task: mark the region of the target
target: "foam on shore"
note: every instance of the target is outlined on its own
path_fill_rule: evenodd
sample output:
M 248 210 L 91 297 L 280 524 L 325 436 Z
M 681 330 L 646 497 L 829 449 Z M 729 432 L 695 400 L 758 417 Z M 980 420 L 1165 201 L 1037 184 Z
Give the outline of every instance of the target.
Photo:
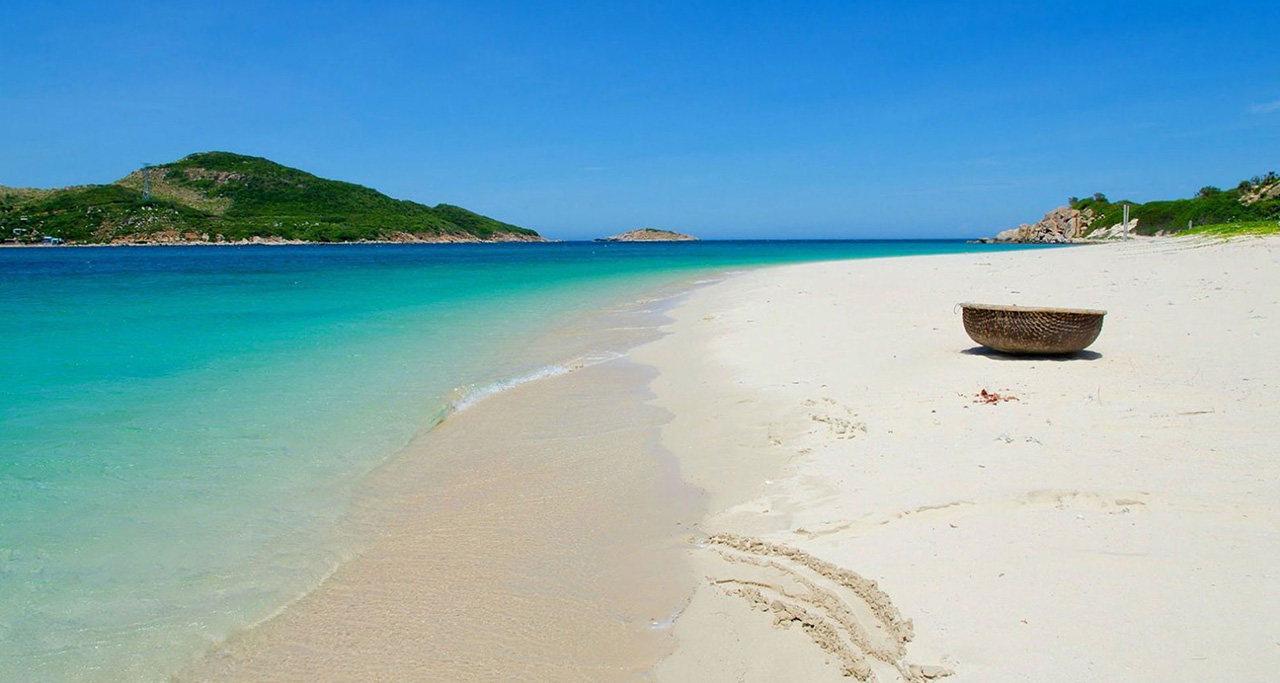
M 557 377 L 592 366 L 623 358 L 623 354 L 610 352 L 586 357 L 566 363 L 546 365 L 524 374 L 478 386 L 460 388 L 454 391 L 455 398 L 449 401 L 446 415 L 461 412 L 494 395 L 531 382 Z

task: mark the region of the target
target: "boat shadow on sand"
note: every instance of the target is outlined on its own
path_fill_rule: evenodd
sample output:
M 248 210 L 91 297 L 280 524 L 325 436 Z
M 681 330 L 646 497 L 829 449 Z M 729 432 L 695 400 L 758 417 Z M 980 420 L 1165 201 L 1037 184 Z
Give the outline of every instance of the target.
M 1068 361 L 1092 361 L 1102 358 L 1102 354 L 1095 351 L 1087 350 L 1064 354 L 1025 355 L 1004 353 L 984 346 L 975 346 L 959 352 L 965 355 L 986 357 L 993 360 L 1004 361 L 1051 361 L 1055 362 Z

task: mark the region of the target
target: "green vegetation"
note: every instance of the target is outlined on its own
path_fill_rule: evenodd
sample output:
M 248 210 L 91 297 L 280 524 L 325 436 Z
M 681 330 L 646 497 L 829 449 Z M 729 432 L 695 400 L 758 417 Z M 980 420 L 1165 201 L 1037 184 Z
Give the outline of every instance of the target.
M 1194 235 L 1201 235 L 1219 237 L 1226 237 L 1250 235 L 1263 235 L 1280 234 L 1280 221 L 1273 220 L 1269 221 L 1254 221 L 1231 223 L 1208 224 L 1195 227 L 1190 230 L 1186 230 L 1181 234 Z
M 1273 172 L 1243 181 L 1234 189 L 1224 190 L 1211 186 L 1203 187 L 1194 198 L 1140 203 L 1124 200 L 1112 202 L 1100 193 L 1085 199 L 1072 198 L 1070 207 L 1081 210 L 1090 209 L 1097 216 L 1090 227 L 1096 230 L 1123 222 L 1123 209 L 1126 204 L 1130 206 L 1130 218 L 1139 220 L 1135 232 L 1146 235 L 1180 233 L 1188 232 L 1188 228 L 1220 229 L 1226 225 L 1274 224 L 1280 217 L 1280 176 Z
M 443 203 L 434 207 L 392 198 L 360 185 L 322 178 L 260 158 L 221 152 L 198 153 L 151 169 L 152 199 L 143 201 L 141 172 L 134 172 L 113 184 L 50 190 L 0 189 L 0 237 L 37 242 L 45 235 L 79 243 L 203 241 L 231 241 L 255 238 L 332 242 L 368 240 L 418 241 L 448 241 L 510 239 L 537 240 L 537 233 Z

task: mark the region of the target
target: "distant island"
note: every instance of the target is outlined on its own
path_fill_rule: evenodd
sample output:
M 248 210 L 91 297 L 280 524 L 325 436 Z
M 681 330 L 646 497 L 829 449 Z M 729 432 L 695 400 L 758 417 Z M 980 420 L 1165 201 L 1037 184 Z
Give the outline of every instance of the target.
M 672 231 L 648 228 L 642 228 L 615 235 L 596 239 L 600 242 L 659 242 L 682 241 L 698 241 L 698 237 Z
M 426 205 L 395 199 L 367 187 L 323 178 L 261 158 L 225 152 L 195 153 L 174 162 L 154 166 L 134 172 L 113 183 L 52 189 L 0 188 L 0 241 L 12 244 L 53 243 L 84 244 L 182 244 L 363 242 L 483 242 L 546 241 L 535 231 L 512 225 L 449 204 Z M 149 196 L 144 195 L 144 183 L 149 184 Z
M 1067 205 L 1052 210 L 1039 221 L 1001 232 L 993 238 L 982 241 L 1036 243 L 1062 243 L 1111 239 L 1142 235 L 1274 233 L 1280 231 L 1280 175 L 1271 172 L 1241 182 L 1234 188 L 1226 190 L 1211 186 L 1202 187 L 1194 198 L 1139 203 L 1126 200 L 1111 202 L 1102 192 L 1085 199 L 1071 197 Z M 1124 222 L 1125 207 L 1129 209 L 1129 223 Z

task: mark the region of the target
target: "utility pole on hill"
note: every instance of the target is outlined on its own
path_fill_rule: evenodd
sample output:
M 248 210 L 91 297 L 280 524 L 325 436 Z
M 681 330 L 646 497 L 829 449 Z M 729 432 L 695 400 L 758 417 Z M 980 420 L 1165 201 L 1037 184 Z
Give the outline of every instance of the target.
M 144 202 L 151 202 L 151 181 L 150 172 L 151 164 L 144 162 L 142 166 L 142 176 L 143 186 L 142 193 Z

